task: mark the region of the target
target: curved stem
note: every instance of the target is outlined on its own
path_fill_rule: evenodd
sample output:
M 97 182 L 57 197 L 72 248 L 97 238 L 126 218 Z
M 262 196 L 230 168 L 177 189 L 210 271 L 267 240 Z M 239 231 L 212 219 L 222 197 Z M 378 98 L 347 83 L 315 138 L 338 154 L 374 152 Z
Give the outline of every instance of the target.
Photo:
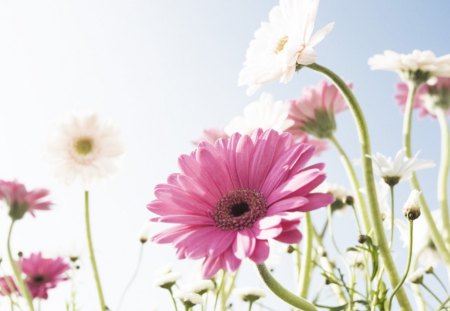
M 442 302 L 438 296 L 427 286 L 422 282 L 421 285 L 438 303 L 442 304 Z
M 420 290 L 420 286 L 417 284 L 411 284 L 411 285 L 414 295 L 418 311 L 426 311 L 427 307 L 423 296 L 421 291 Z M 423 252 L 424 248 L 420 250 L 418 254 L 416 254 L 413 263 L 413 270 L 414 272 L 417 268 L 418 262 L 418 257 L 419 259 L 421 253 Z
M 117 308 L 118 311 L 120 310 L 127 292 L 131 287 L 135 280 L 138 274 L 140 268 L 143 255 L 144 244 L 141 243 L 139 252 L 137 264 L 135 270 L 125 288 L 123 292 L 119 301 L 119 304 Z
M 369 134 L 366 122 L 360 106 L 357 100 L 345 82 L 337 75 L 329 69 L 317 64 L 308 65 L 308 67 L 325 75 L 331 79 L 346 99 L 349 106 L 353 114 L 357 127 L 361 147 L 364 178 L 368 197 L 370 214 L 377 243 L 379 247 L 379 251 L 384 263 L 391 285 L 399 284 L 399 276 L 394 263 L 385 234 L 382 222 L 382 219 L 377 197 L 373 171 L 372 160 L 366 155 L 371 155 L 371 151 Z M 400 305 L 403 310 L 412 310 L 412 309 L 405 291 L 401 288 L 396 296 Z M 364 219 L 367 211 L 361 208 Z M 364 228 L 367 230 L 370 228 Z
M 391 310 L 391 307 L 393 299 L 397 292 L 403 285 L 409 273 L 410 268 L 412 259 L 413 241 L 413 225 L 414 221 L 413 220 L 409 220 L 409 247 L 407 260 L 407 264 L 404 275 L 403 276 L 399 284 L 397 284 L 393 291 L 393 292 L 390 297 L 388 306 L 388 310 Z
M 107 311 L 106 307 L 103 293 L 99 275 L 95 257 L 94 250 L 91 233 L 90 217 L 89 210 L 89 192 L 85 190 L 85 217 L 86 227 L 87 239 L 90 256 L 91 265 L 93 270 L 100 306 L 102 311 Z
M 173 292 L 171 288 L 168 288 L 169 294 L 170 292 L 171 299 L 173 303 L 175 311 L 178 311 L 178 307 L 176 301 L 174 297 Z
M 441 232 L 437 228 L 427 203 L 423 194 L 421 194 L 419 200 L 421 207 L 421 211 L 424 216 L 429 227 L 431 237 L 438 251 L 442 256 L 447 265 L 450 265 L 450 252 L 445 245 Z M 414 98 L 418 87 L 415 83 L 410 83 L 408 86 L 408 97 L 404 115 L 403 126 L 403 143 L 406 157 L 412 158 L 411 135 L 412 115 Z M 411 179 L 411 183 L 414 189 L 421 192 L 421 187 L 414 171 Z
M 19 287 L 20 292 L 25 299 L 27 303 L 30 310 L 30 311 L 34 311 L 34 306 L 32 301 L 32 297 L 28 288 L 23 279 L 21 275 L 21 273 L 13 257 L 11 249 L 11 239 L 13 227 L 16 221 L 12 220 L 8 233 L 7 240 L 7 250 L 8 256 L 13 272 L 14 276 Z
M 303 298 L 295 295 L 282 286 L 270 273 L 266 266 L 263 264 L 258 264 L 257 267 L 260 274 L 263 280 L 270 290 L 275 294 L 281 299 L 291 305 L 301 310 L 308 311 L 317 311 L 314 305 L 309 302 Z
M 447 193 L 448 185 L 448 181 L 450 162 L 450 140 L 446 112 L 442 109 L 438 108 L 436 112 L 437 117 L 439 122 L 441 134 L 441 161 L 439 170 L 438 181 L 438 200 L 440 205 L 443 222 L 443 226 L 446 230 L 447 247 L 450 247 L 450 217 L 449 213 Z
M 393 241 L 394 235 L 394 221 L 395 215 L 394 210 L 395 212 L 394 205 L 394 186 L 390 185 L 391 206 L 391 215 L 390 223 L 391 221 L 390 230 L 390 247 L 392 248 Z
M 356 204 L 359 208 L 363 219 L 363 222 L 366 234 L 371 226 L 369 216 L 367 210 L 366 203 L 362 194 L 360 190 L 361 188 L 360 184 L 353 166 L 350 159 L 343 148 L 339 143 L 335 136 L 333 135 L 328 138 L 333 144 L 340 154 L 341 160 L 347 172 L 348 177 L 350 181 L 354 192 L 356 197 Z
M 300 285 L 300 297 L 307 297 L 310 281 L 311 270 L 312 266 L 313 240 L 313 226 L 311 216 L 309 212 L 305 214 L 305 234 L 303 242 L 303 253 L 301 265 L 300 278 L 299 287 Z
M 442 303 L 436 310 L 436 311 L 440 311 L 444 309 L 444 308 L 450 301 L 450 295 L 446 300 L 442 302 Z

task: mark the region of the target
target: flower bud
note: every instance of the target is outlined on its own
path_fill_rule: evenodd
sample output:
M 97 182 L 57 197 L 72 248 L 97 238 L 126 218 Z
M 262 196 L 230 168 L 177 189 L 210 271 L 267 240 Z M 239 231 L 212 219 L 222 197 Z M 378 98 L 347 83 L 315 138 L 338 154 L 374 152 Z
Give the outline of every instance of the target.
M 403 211 L 404 215 L 408 220 L 412 221 L 416 219 L 421 215 L 419 199 L 420 198 L 421 192 L 414 190 L 416 189 L 412 190 L 404 206 Z

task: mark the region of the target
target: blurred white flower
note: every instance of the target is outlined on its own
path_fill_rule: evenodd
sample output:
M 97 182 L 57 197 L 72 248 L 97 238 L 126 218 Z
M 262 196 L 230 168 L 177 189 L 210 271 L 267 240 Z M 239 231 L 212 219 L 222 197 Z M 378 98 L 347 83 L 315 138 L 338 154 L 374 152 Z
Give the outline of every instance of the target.
M 175 272 L 174 272 L 170 269 L 166 270 L 164 266 L 164 270 L 160 270 L 155 273 L 156 276 L 155 281 L 155 286 L 167 289 L 170 289 L 181 277 L 181 275 Z
M 150 227 L 151 229 L 151 224 L 148 220 L 143 226 L 140 232 L 139 239 L 140 243 L 144 244 L 148 241 L 149 237 Z
M 424 267 L 435 267 L 440 260 L 440 256 L 431 238 L 429 227 L 426 221 L 425 217 L 420 217 L 414 221 L 413 242 L 413 256 L 417 258 Z M 404 221 L 396 220 L 396 225 L 400 232 L 400 238 L 404 243 L 404 247 L 409 247 L 409 225 Z M 443 225 L 440 210 L 436 210 L 431 213 L 433 218 L 439 231 L 443 232 Z
M 254 39 L 251 41 L 246 53 L 246 58 L 244 66 L 239 75 L 239 86 L 248 85 L 247 94 L 252 95 L 261 85 L 278 80 L 284 84 L 290 81 L 296 70 L 297 65 L 308 65 L 316 62 L 316 53 L 313 48 L 326 37 L 326 36 L 332 29 L 335 23 L 330 23 L 320 30 L 313 34 L 315 21 L 319 4 L 319 0 L 280 0 L 279 5 L 272 8 L 269 14 L 269 22 L 263 22 L 260 28 L 255 32 Z
M 411 178 L 413 173 L 417 170 L 426 168 L 433 167 L 434 163 L 432 161 L 417 159 L 418 153 L 412 158 L 405 157 L 405 151 L 400 149 L 397 153 L 394 159 L 377 152 L 376 154 L 371 156 L 374 164 L 374 168 L 377 174 L 381 176 L 386 183 L 391 186 L 395 185 L 400 181 L 407 180 Z
M 330 194 L 334 196 L 335 201 L 331 204 L 332 212 L 342 212 L 345 208 L 354 203 L 349 201 L 353 200 L 352 194 L 345 188 L 339 184 L 324 182 L 317 189 L 317 191 Z
M 390 230 L 391 228 L 390 206 L 389 200 L 390 196 L 390 191 L 389 187 L 383 180 L 379 180 L 376 184 L 377 199 L 382 216 L 383 224 L 385 228 L 386 229 Z
M 419 267 L 418 269 L 413 272 L 409 275 L 408 280 L 410 283 L 417 284 L 421 284 L 423 281 L 425 270 L 423 267 Z
M 413 220 L 417 219 L 420 215 L 420 204 L 419 200 L 421 195 L 421 192 L 416 190 L 417 189 L 413 189 L 410 194 L 405 204 L 404 205 L 403 212 L 405 217 L 409 220 Z
M 253 302 L 261 298 L 266 296 L 266 294 L 262 289 L 254 287 L 243 287 L 239 288 L 236 288 L 234 291 L 237 296 L 242 300 L 246 302 Z
M 192 292 L 201 295 L 210 290 L 212 290 L 215 288 L 214 283 L 210 280 L 197 280 L 197 281 L 190 283 L 183 287 L 184 292 Z
M 450 53 L 441 57 L 436 57 L 434 53 L 428 50 L 426 51 L 415 50 L 410 54 L 401 54 L 387 49 L 383 54 L 376 55 L 370 58 L 368 62 L 372 70 L 382 70 L 393 71 L 399 73 L 402 79 L 406 81 L 411 80 L 422 83 L 427 82 L 430 78 L 441 77 L 450 77 Z
M 123 153 L 123 149 L 119 139 L 119 135 L 118 131 L 111 123 L 100 120 L 96 114 L 84 116 L 74 116 L 66 123 L 62 125 L 50 147 L 54 155 L 56 163 L 56 172 L 60 176 L 68 183 L 72 182 L 79 176 L 86 187 L 95 179 L 107 177 L 116 171 L 116 166 L 115 162 L 118 156 Z
M 188 308 L 190 308 L 195 305 L 198 305 L 203 303 L 203 300 L 201 296 L 193 292 L 178 291 L 173 295 L 177 298 L 182 301 L 184 305 Z
M 262 93 L 259 99 L 249 104 L 244 108 L 243 115 L 234 118 L 225 128 L 225 133 L 231 135 L 237 132 L 243 134 L 250 134 L 258 128 L 262 128 L 263 130 L 272 129 L 281 133 L 291 126 L 292 126 L 294 121 L 288 119 L 289 109 L 289 105 L 281 101 L 275 101 L 272 95 L 268 93 Z

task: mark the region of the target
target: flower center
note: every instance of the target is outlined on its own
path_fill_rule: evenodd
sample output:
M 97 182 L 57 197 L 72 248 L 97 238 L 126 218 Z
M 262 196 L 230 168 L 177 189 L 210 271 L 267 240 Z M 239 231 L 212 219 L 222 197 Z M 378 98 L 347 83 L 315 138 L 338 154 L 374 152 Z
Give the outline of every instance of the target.
M 213 218 L 217 226 L 218 227 L 225 230 L 240 230 L 251 227 L 257 220 L 266 215 L 267 209 L 266 202 L 262 194 L 256 191 L 247 189 L 239 189 L 227 194 L 218 201 L 213 212 Z
M 34 277 L 33 275 L 32 281 L 33 279 L 33 283 L 41 283 L 45 280 L 44 276 L 40 275 L 35 275 Z
M 74 147 L 77 153 L 82 155 L 86 155 L 90 153 L 93 149 L 93 141 L 89 138 L 80 138 L 74 143 Z
M 274 51 L 276 55 L 277 54 L 280 53 L 284 48 L 286 44 L 288 41 L 288 36 L 285 36 L 281 38 L 278 42 L 276 47 Z

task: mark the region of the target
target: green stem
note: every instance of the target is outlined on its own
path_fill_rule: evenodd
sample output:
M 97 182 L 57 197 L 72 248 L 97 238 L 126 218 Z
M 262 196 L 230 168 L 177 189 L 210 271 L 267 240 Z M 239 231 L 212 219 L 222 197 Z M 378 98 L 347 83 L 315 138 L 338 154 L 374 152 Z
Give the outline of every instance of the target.
M 391 206 L 391 217 L 390 222 L 391 220 L 390 233 L 390 247 L 392 248 L 393 241 L 394 235 L 394 220 L 395 216 L 394 203 L 394 186 L 390 185 Z
M 330 236 L 332 241 L 332 243 L 336 251 L 343 259 L 344 263 L 345 262 L 345 258 L 343 257 L 342 253 L 339 248 L 334 235 L 334 228 L 332 218 L 332 214 L 331 207 L 328 207 L 328 211 L 327 216 L 329 227 Z
M 222 291 L 225 285 L 225 282 L 226 272 L 224 269 L 222 272 L 222 276 L 220 284 L 218 289 L 217 290 L 214 305 L 214 310 L 216 310 L 218 301 Z
M 447 265 L 450 265 L 450 253 L 446 246 L 442 237 L 442 233 L 438 230 L 424 196 L 425 195 L 421 194 L 419 200 L 421 207 L 421 211 L 425 218 L 429 228 L 430 235 L 438 251 L 442 256 Z M 403 124 L 403 143 L 406 157 L 412 158 L 411 135 L 412 115 L 414 98 L 418 87 L 415 83 L 410 83 L 408 86 L 408 97 L 405 110 Z M 421 188 L 415 173 L 412 173 L 411 183 L 414 189 L 421 192 Z
M 403 276 L 401 280 L 396 286 L 393 291 L 393 292 L 390 297 L 388 306 L 388 310 L 391 310 L 392 302 L 394 297 L 398 291 L 403 285 L 409 273 L 410 268 L 412 260 L 413 240 L 413 225 L 414 221 L 413 220 L 409 220 L 409 247 L 407 261 L 407 265 Z
M 300 297 L 308 297 L 308 292 L 310 281 L 311 269 L 313 265 L 312 263 L 313 245 L 313 226 L 311 216 L 309 212 L 305 214 L 305 234 L 303 240 L 303 253 L 301 265 L 300 278 L 299 284 L 300 288 Z
M 257 267 L 260 274 L 263 280 L 270 290 L 275 294 L 281 299 L 291 305 L 304 311 L 317 311 L 314 305 L 309 302 L 303 298 L 296 295 L 292 293 L 285 288 L 272 276 L 267 268 L 264 264 L 258 264 Z
M 450 162 L 450 140 L 446 112 L 440 108 L 435 112 L 439 122 L 441 134 L 441 160 L 438 178 L 438 200 L 440 205 L 443 222 L 443 226 L 446 230 L 447 245 L 450 247 L 450 218 L 449 213 L 447 193 L 448 185 L 448 181 Z
M 102 311 L 107 311 L 106 307 L 103 293 L 101 284 L 98 270 L 95 257 L 93 243 L 92 241 L 91 228 L 89 210 L 89 192 L 85 190 L 85 217 L 86 227 L 87 239 L 90 256 L 91 265 L 93 270 L 100 306 Z
M 332 135 L 329 139 L 333 144 L 340 154 L 341 160 L 347 172 L 348 177 L 350 181 L 354 192 L 356 196 L 356 204 L 360 210 L 360 215 L 362 215 L 364 227 L 366 232 L 367 233 L 371 227 L 369 215 L 367 211 L 367 208 L 365 200 L 360 190 L 361 188 L 360 184 L 353 166 L 350 159 L 343 148 L 338 141 L 335 136 Z
M 435 272 L 434 271 L 431 273 L 433 276 L 437 281 L 443 289 L 448 296 L 449 294 L 449 292 L 447 288 L 443 282 Z
M 442 304 L 442 302 L 438 296 L 427 286 L 422 282 L 421 285 L 438 303 Z
M 224 290 L 224 292 L 223 299 L 225 300 L 225 304 L 227 302 L 230 296 L 235 284 L 239 270 L 237 270 L 232 276 L 228 288 Z
M 13 227 L 15 223 L 15 220 L 12 220 L 8 233 L 7 242 L 7 250 L 8 256 L 13 272 L 14 276 L 19 287 L 20 292 L 25 299 L 27 303 L 30 310 L 30 311 L 34 311 L 34 306 L 32 301 L 32 297 L 28 288 L 23 279 L 21 275 L 21 273 L 13 257 L 11 249 L 11 239 Z
M 421 291 L 420 290 L 420 286 L 417 284 L 411 284 L 415 299 L 418 310 L 419 311 L 426 311 L 427 307 L 423 296 Z M 413 271 L 417 270 L 418 260 L 418 259 L 425 248 L 423 248 L 419 253 L 415 255 L 415 258 L 413 262 Z
M 178 307 L 176 301 L 174 297 L 173 292 L 171 288 L 168 288 L 169 294 L 170 292 L 171 299 L 173 303 L 175 310 L 176 311 L 178 311 Z
M 137 263 L 134 271 L 121 296 L 118 307 L 117 308 L 118 311 L 121 309 L 126 294 L 131 287 L 135 280 L 138 274 L 140 268 L 143 255 L 144 244 L 141 243 L 138 258 Z
M 441 311 L 450 301 L 450 295 L 446 300 L 442 302 L 442 304 L 435 310 L 437 311 Z
M 382 258 L 391 284 L 399 284 L 399 276 L 389 248 L 382 223 L 382 219 L 377 197 L 373 171 L 372 160 L 368 155 L 371 155 L 371 151 L 369 134 L 366 122 L 360 106 L 357 100 L 345 82 L 337 75 L 329 69 L 317 64 L 308 65 L 308 67 L 325 75 L 331 79 L 346 99 L 349 106 L 353 114 L 357 126 L 361 147 L 363 167 L 364 177 L 369 203 L 369 209 L 374 231 L 380 254 Z M 400 305 L 403 310 L 412 310 L 412 309 L 405 291 L 401 288 L 396 296 Z M 366 210 L 361 206 L 362 215 L 364 220 L 368 216 Z M 368 231 L 369 228 L 364 228 Z M 364 223 L 366 224 L 366 219 Z
M 251 301 L 250 300 L 249 305 L 248 311 L 251 311 L 252 310 L 253 302 L 255 301 Z

